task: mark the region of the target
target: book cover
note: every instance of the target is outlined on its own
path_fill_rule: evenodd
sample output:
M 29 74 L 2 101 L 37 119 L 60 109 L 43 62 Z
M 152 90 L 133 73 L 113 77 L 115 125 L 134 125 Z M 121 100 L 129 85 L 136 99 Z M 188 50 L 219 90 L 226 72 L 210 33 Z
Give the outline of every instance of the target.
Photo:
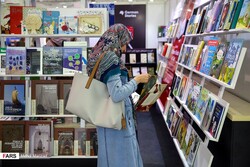
M 61 16 L 60 14 L 59 19 L 59 34 L 77 34 L 78 30 L 78 20 L 77 16 Z
M 63 74 L 63 47 L 43 47 L 43 74 Z
M 3 92 L 3 114 L 6 115 L 25 115 L 25 108 L 26 104 L 25 97 L 25 81 L 17 80 L 4 80 L 3 82 L 2 80 L 2 85 L 1 92 Z
M 208 131 L 214 138 L 216 138 L 218 130 L 220 126 L 220 123 L 224 113 L 225 108 L 218 102 L 217 101 L 214 107 L 214 110 L 212 116 L 209 126 Z
M 186 134 L 184 139 L 180 148 L 182 149 L 184 156 L 186 151 L 188 148 L 189 150 L 190 145 L 189 147 L 189 141 L 191 134 L 193 130 L 193 128 L 191 124 L 188 124 L 187 127 Z
M 193 166 L 194 162 L 196 158 L 196 155 L 200 145 L 201 141 L 198 135 L 194 129 L 193 129 L 190 135 L 187 148 L 185 152 L 185 156 L 188 164 L 189 166 Z
M 162 54 L 162 56 L 166 56 L 166 54 L 168 49 L 168 45 L 169 44 L 165 43 L 162 48 L 161 56 Z
M 64 43 L 64 47 L 78 47 L 82 48 L 82 63 L 85 65 L 87 65 L 88 56 L 92 49 L 93 48 L 87 47 L 87 41 L 65 41 Z
M 6 54 L 6 74 L 13 75 L 22 75 L 26 74 L 26 48 L 24 47 L 7 47 Z
M 58 98 L 59 100 L 58 86 L 58 81 L 54 80 L 32 80 L 31 84 L 31 88 L 32 110 L 31 108 L 32 115 L 58 115 L 59 113 Z
M 232 0 L 230 4 L 230 6 L 225 22 L 223 28 L 225 30 L 229 30 L 231 25 L 233 21 L 233 19 L 237 6 L 239 0 Z
M 129 63 L 131 64 L 135 64 L 137 62 L 136 59 L 136 54 L 134 53 L 130 53 L 129 56 Z
M 218 30 L 222 30 L 224 26 L 226 20 L 226 16 L 227 17 L 230 6 L 231 1 L 230 3 L 230 1 L 226 2 L 225 2 L 224 6 L 223 6 L 219 22 L 218 29 Z
M 11 34 L 20 34 L 22 33 L 21 26 L 23 18 L 23 6 L 10 6 L 10 30 Z
M 202 121 L 205 113 L 205 109 L 206 110 L 209 98 L 209 91 L 205 88 L 203 87 L 201 90 L 195 106 L 194 113 L 194 115 L 198 120 L 200 122 Z
M 147 54 L 145 53 L 141 53 L 140 56 L 140 62 L 143 63 L 147 63 Z
M 217 37 L 211 37 L 209 40 L 207 45 L 208 45 L 207 53 L 206 58 L 203 59 L 202 65 L 200 71 L 201 72 L 207 75 L 210 75 L 212 63 L 213 61 L 213 59 L 216 53 L 218 48 L 219 42 Z
M 182 79 L 180 85 L 180 86 L 177 96 L 179 96 L 180 99 L 183 99 L 184 91 L 185 91 L 188 79 L 188 77 L 184 75 L 183 74 Z
M 186 104 L 189 110 L 193 113 L 194 113 L 197 102 L 200 92 L 202 88 L 202 87 L 199 83 L 194 80 L 193 80 L 192 84 L 189 90 L 186 102 Z
M 179 94 L 179 89 L 181 84 L 182 76 L 181 74 L 177 74 L 176 80 L 175 81 L 175 85 L 173 89 L 173 95 L 176 96 Z
M 187 34 L 194 34 L 196 29 L 195 24 L 195 22 L 197 15 L 192 15 L 190 19 L 189 20 L 189 24 L 186 31 Z
M 170 129 L 172 123 L 173 117 L 175 113 L 176 112 L 177 112 L 175 108 L 171 103 L 168 112 L 167 110 L 167 115 L 166 122 L 169 129 Z
M 132 73 L 133 77 L 134 77 L 141 74 L 140 69 L 140 67 L 132 67 Z
M 5 75 L 6 67 L 6 48 L 0 48 L 0 75 Z
M 211 93 L 210 92 L 209 97 L 208 103 L 207 105 L 204 116 L 202 123 L 202 126 L 205 127 L 203 128 L 207 130 L 209 128 L 209 124 L 211 121 L 212 116 L 214 109 L 215 104 L 216 102 L 216 98 L 217 100 L 216 96 Z
M 41 8 L 28 6 L 24 6 L 23 9 L 23 27 L 22 34 L 42 34 L 42 11 L 46 11 L 46 9 L 45 8 Z
M 157 76 L 153 75 L 154 76 L 151 76 L 148 82 L 149 83 L 144 84 L 143 88 L 141 92 L 140 97 L 136 105 L 135 104 L 135 109 L 136 111 L 140 111 L 144 112 L 148 111 L 161 95 L 166 88 L 167 86 L 167 84 L 164 84 L 156 83 L 157 79 Z
M 78 47 L 63 47 L 63 74 L 72 74 L 79 71 L 82 71 L 82 48 Z
M 1 30 L 1 34 L 10 34 L 10 4 L 4 3 L 2 3 L 1 6 L 0 16 L 1 18 L 0 17 Z
M 68 99 L 70 91 L 72 84 L 72 80 L 60 80 L 59 83 L 59 110 L 60 115 L 66 114 L 64 115 L 71 114 L 73 114 L 67 110 L 66 111 L 66 106 Z
M 250 21 L 250 0 L 244 0 L 239 16 L 237 21 L 236 28 L 236 29 L 249 28 L 250 28 L 250 23 L 249 25 Z
M 180 121 L 180 123 L 177 131 L 176 138 L 178 140 L 180 148 L 181 148 L 182 144 L 183 145 L 187 132 L 187 130 L 189 122 L 188 118 L 183 115 Z
M 159 38 L 164 37 L 166 37 L 167 31 L 167 26 L 158 26 L 158 33 L 157 37 Z
M 74 155 L 74 128 L 54 128 L 54 155 L 63 156 L 68 155 Z
M 147 67 L 140 67 L 141 74 L 147 74 Z
M 200 40 L 196 50 L 195 51 L 192 59 L 191 68 L 196 68 L 197 66 L 198 61 L 200 57 L 205 44 L 205 41 L 202 40 L 201 42 Z
M 153 53 L 150 52 L 148 53 L 147 54 L 148 59 L 147 57 L 148 63 L 155 63 L 156 59 L 155 61 L 155 53 L 151 52 Z
M 172 136 L 175 137 L 176 137 L 177 132 L 180 122 L 180 121 L 182 117 L 181 113 L 178 111 L 176 111 L 173 116 L 171 123 L 170 130 Z
M 147 67 L 148 74 L 153 75 L 155 75 L 155 68 L 153 67 Z
M 74 141 L 75 139 L 74 147 L 75 145 L 74 150 L 74 155 L 86 155 L 86 129 L 84 128 L 75 128 L 75 136 Z
M 219 79 L 220 80 L 230 85 L 233 77 L 234 73 L 240 54 L 244 39 L 232 39 L 229 44 L 227 52 L 220 72 Z
M 18 153 L 25 153 L 25 122 L 23 121 L 2 121 L 0 122 L 1 126 L 0 125 L 1 129 L 0 131 L 1 133 L 2 145 L 2 152 L 7 152 L 7 153 L 11 152 Z
M 58 34 L 59 30 L 58 31 L 59 24 L 59 20 L 60 12 L 58 11 L 42 11 L 42 30 L 43 34 Z
M 202 9 L 202 11 L 200 13 L 201 16 L 200 21 L 197 28 L 197 33 L 196 31 L 197 34 L 201 33 L 201 30 L 205 20 L 206 20 L 206 15 L 208 10 L 208 6 L 204 6 Z
M 49 121 L 27 121 L 25 125 L 25 140 L 27 140 L 29 145 L 28 146 L 27 145 L 28 155 L 33 156 L 38 156 L 47 157 L 51 156 L 51 122 Z
M 98 144 L 97 133 L 96 128 L 87 128 L 86 131 L 86 143 L 87 147 L 86 145 L 87 150 L 86 151 L 86 155 L 91 156 L 96 156 L 98 152 Z
M 42 74 L 42 68 L 41 64 L 42 60 L 41 61 L 42 57 L 42 48 L 26 48 L 26 74 Z
M 242 7 L 244 0 L 239 0 L 237 4 L 237 5 L 233 18 L 230 28 L 231 29 L 235 29 L 236 27 L 236 23 L 237 25 L 238 20 Z

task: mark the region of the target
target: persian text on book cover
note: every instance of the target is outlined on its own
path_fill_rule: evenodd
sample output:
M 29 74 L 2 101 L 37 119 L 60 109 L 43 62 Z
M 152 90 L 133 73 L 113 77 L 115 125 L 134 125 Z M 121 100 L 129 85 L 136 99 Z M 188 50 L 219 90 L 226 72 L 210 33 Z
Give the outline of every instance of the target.
M 59 114 L 58 95 L 58 84 L 36 84 L 35 88 L 36 89 L 31 91 L 36 91 L 35 94 L 36 95 L 35 100 L 32 101 L 32 105 L 36 106 L 36 111 L 35 109 L 36 114 L 41 115 L 41 114 L 52 115 L 57 115 Z
M 60 12 L 58 11 L 42 11 L 42 28 L 43 34 L 58 34 L 59 18 Z
M 23 9 L 23 32 L 21 33 L 26 34 L 42 34 L 42 11 L 43 11 L 47 10 L 44 8 L 32 7 L 24 6 Z
M 11 34 L 21 34 L 21 30 L 23 17 L 23 7 L 21 6 L 10 6 L 10 30 Z
M 26 58 L 26 74 L 41 74 L 41 60 L 42 48 L 26 48 L 27 53 Z
M 50 125 L 48 124 L 39 124 L 35 125 L 29 125 L 29 154 L 31 155 L 47 157 L 50 156 Z
M 225 57 L 224 60 L 221 70 L 220 74 L 219 79 L 220 80 L 230 85 L 233 78 L 233 77 L 235 70 L 240 54 L 243 43 L 243 39 L 233 39 L 235 40 L 231 40 Z
M 6 48 L 0 48 L 0 75 L 5 75 L 6 67 Z
M 3 85 L 4 99 L 4 115 L 25 115 L 25 84 L 8 83 L 4 83 Z
M 59 16 L 59 34 L 77 34 L 78 30 L 77 31 L 78 27 L 78 21 L 77 16 Z
M 244 0 L 240 13 L 236 26 L 237 29 L 246 28 L 250 28 L 250 0 Z
M 2 152 L 9 152 L 24 153 L 25 151 L 25 125 L 20 123 L 21 124 L 4 124 L 0 125 L 2 126 Z
M 70 131 L 64 130 L 66 131 L 62 131 L 58 132 L 58 155 L 74 155 L 74 132 L 69 130 Z
M 74 147 L 75 145 L 74 150 L 74 155 L 86 155 L 86 129 L 84 128 L 76 128 L 75 131 L 75 140 Z
M 64 47 L 63 50 L 63 74 L 71 74 L 78 71 L 82 71 L 82 48 L 70 47 Z
M 104 33 L 105 26 L 105 22 L 104 18 L 106 13 L 105 14 L 104 10 L 88 9 L 84 10 L 82 10 L 78 12 L 78 28 L 79 34 L 93 34 L 100 35 L 103 33 Z
M 43 47 L 43 74 L 63 74 L 63 48 L 61 47 Z
M 22 75 L 26 74 L 26 48 L 24 47 L 7 47 L 6 54 L 6 74 L 18 75 Z

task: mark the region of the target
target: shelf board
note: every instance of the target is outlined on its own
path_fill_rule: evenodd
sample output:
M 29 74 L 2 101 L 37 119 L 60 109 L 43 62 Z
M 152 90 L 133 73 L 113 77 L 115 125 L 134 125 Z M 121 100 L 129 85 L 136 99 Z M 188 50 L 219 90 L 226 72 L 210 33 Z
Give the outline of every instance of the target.
M 161 113 L 165 112 L 164 111 L 164 107 L 161 101 L 159 100 L 161 99 L 157 99 L 157 103 L 160 109 Z
M 174 38 L 172 37 L 160 37 L 162 38 L 158 38 L 158 42 L 165 42 L 169 40 L 172 40 Z
M 0 117 L 78 117 L 75 115 L 0 115 Z
M 72 159 L 85 158 L 92 158 L 90 159 L 94 158 L 94 159 L 98 157 L 96 156 L 77 156 L 71 155 L 73 156 L 52 156 L 48 158 L 54 159 L 58 159 L 56 158 L 63 159 L 69 159 L 74 158 Z
M 182 151 L 179 147 L 179 144 L 177 139 L 175 138 L 173 138 L 173 141 L 175 145 L 181 159 L 183 163 L 183 164 L 185 167 L 189 167 L 189 166 L 184 155 Z
M 224 31 L 212 31 L 208 33 L 196 34 L 186 34 L 185 37 L 200 37 L 204 36 L 219 35 L 233 34 L 244 33 L 250 33 L 250 30 L 248 29 L 231 29 L 227 31 L 223 30 Z
M 74 73 L 70 74 L 31 74 L 17 75 L 0 75 L 0 77 L 73 77 L 74 75 Z
M 68 38 L 77 37 L 100 37 L 100 35 L 92 34 L 54 34 L 50 35 L 44 34 L 0 34 L 0 37 L 18 37 L 22 38 L 20 37 L 27 38 L 38 38 L 42 37 L 43 38 L 64 37 L 70 37 Z

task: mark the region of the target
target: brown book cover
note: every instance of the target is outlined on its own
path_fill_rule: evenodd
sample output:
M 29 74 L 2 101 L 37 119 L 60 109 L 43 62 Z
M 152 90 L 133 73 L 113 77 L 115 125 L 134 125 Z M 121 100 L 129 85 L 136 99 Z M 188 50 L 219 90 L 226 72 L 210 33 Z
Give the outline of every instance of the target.
M 58 155 L 59 156 L 64 155 L 62 156 L 69 155 L 74 155 L 74 128 L 54 128 L 54 155 Z
M 59 84 L 57 80 L 32 80 L 31 85 L 31 107 L 31 114 L 34 115 L 58 115 L 59 113 Z
M 66 108 L 67 101 L 69 96 L 70 90 L 72 84 L 72 80 L 60 80 L 59 83 L 59 111 L 60 115 L 67 114 L 73 114 L 64 108 Z
M 96 128 L 87 128 L 86 131 L 86 155 L 95 156 L 97 155 L 98 151 L 98 146 L 97 133 Z
M 25 128 L 25 134 L 26 148 L 25 153 L 31 156 L 37 156 L 46 157 L 51 156 L 51 130 L 52 122 L 50 121 L 37 120 L 35 121 L 26 121 Z
M 0 138 L 2 142 L 2 145 L 1 152 L 10 152 L 21 153 L 25 153 L 25 121 L 0 121 Z
M 74 154 L 75 155 L 86 155 L 86 129 L 84 128 L 75 128 L 75 136 L 74 140 L 75 138 Z

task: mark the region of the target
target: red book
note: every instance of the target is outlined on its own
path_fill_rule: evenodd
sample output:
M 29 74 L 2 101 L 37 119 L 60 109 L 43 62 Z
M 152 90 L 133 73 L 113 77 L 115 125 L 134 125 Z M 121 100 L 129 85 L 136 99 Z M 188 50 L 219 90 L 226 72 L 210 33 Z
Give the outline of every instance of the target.
M 10 32 L 13 34 L 21 34 L 21 22 L 23 18 L 23 7 L 21 6 L 10 6 Z
M 162 56 L 166 56 L 166 55 L 168 48 L 168 44 L 164 44 L 162 52 Z

